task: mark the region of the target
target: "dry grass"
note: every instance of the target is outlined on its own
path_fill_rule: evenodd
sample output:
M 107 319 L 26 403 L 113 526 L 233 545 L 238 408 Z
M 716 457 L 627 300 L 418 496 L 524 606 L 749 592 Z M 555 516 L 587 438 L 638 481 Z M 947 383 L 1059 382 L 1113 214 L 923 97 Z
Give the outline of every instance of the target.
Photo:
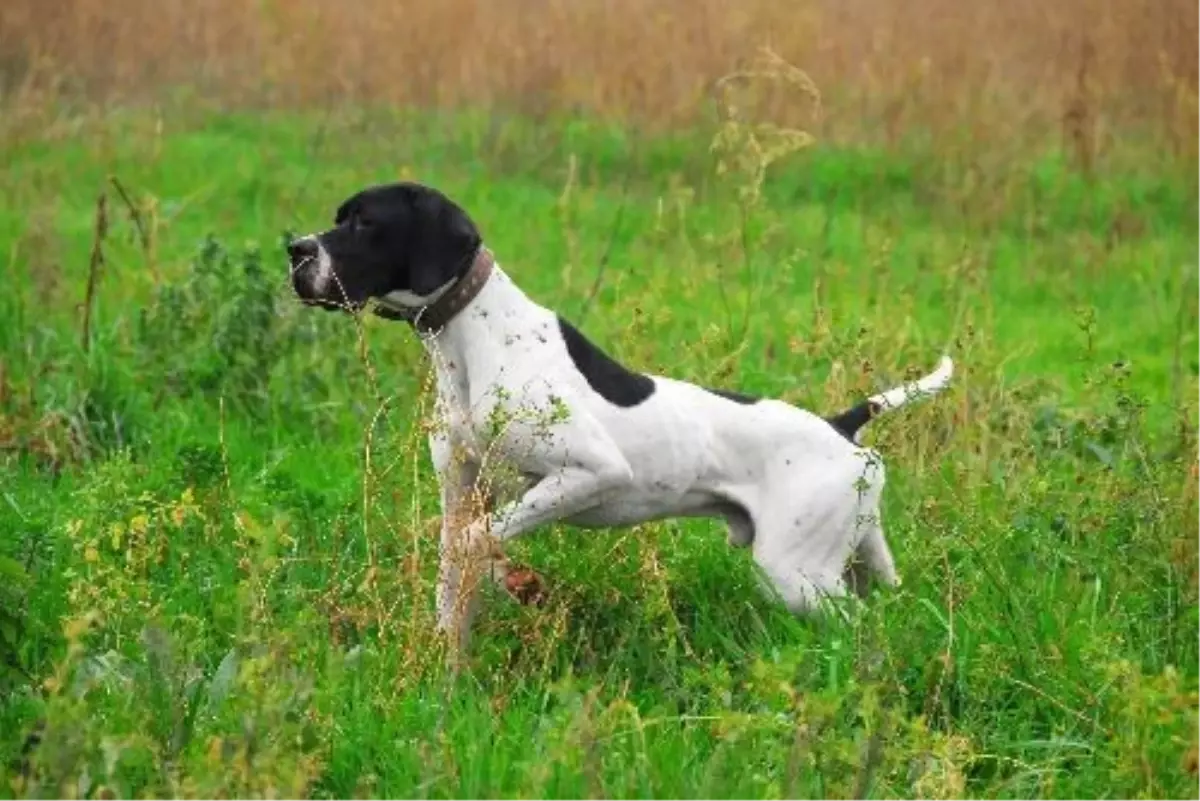
M 445 0 L 439 3 L 321 0 L 79 0 L 6 0 L 0 8 L 0 74 L 8 96 L 29 104 L 65 96 L 101 101 L 143 96 L 186 83 L 207 100 L 236 105 L 321 106 L 334 101 L 508 107 L 535 114 L 579 110 L 656 127 L 690 123 L 712 115 L 712 83 L 766 45 L 813 76 L 826 98 L 825 138 L 867 137 L 887 144 L 912 133 L 928 141 L 964 145 L 1063 140 L 1086 163 L 1132 128 L 1185 156 L 1196 150 L 1197 4 L 1191 0 L 1010 0 L 1003 2 L 844 0 L 677 0 L 654 3 L 643 0 Z M 773 119 L 788 123 L 789 98 L 766 98 Z

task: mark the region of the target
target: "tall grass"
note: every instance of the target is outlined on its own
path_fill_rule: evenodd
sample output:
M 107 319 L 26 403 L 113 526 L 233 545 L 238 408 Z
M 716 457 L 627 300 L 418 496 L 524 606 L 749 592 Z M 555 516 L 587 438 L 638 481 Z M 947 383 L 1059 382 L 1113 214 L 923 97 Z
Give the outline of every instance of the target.
M 222 115 L 193 130 L 121 115 L 69 142 L 23 144 L 2 183 L 13 289 L 0 297 L 0 755 L 5 789 L 22 796 L 647 796 L 1196 797 L 1197 590 L 1195 194 L 1125 176 L 1072 177 L 1061 163 L 1042 164 L 1000 225 L 965 231 L 914 203 L 906 172 L 863 173 L 855 155 L 807 147 L 753 192 L 718 192 L 663 168 L 623 191 L 609 161 L 612 130 L 573 131 L 559 171 L 518 168 L 543 157 L 539 138 L 480 173 L 479 120 L 461 141 L 399 120 L 368 139 L 355 118 L 330 123 L 314 189 L 311 122 L 298 115 Z M 452 682 L 432 635 L 438 496 L 421 436 L 428 404 L 427 366 L 405 326 L 300 309 L 289 292 L 274 232 L 327 219 L 335 190 L 385 176 L 407 161 L 473 211 L 501 262 L 532 295 L 575 319 L 597 285 L 586 331 L 634 366 L 831 410 L 899 379 L 949 343 L 961 367 L 949 394 L 880 422 L 869 434 L 890 464 L 884 516 L 905 586 L 873 595 L 853 621 L 798 622 L 759 594 L 747 554 L 728 549 L 719 526 L 692 520 L 587 534 L 554 525 L 515 544 L 509 553 L 549 578 L 546 606 L 526 609 L 490 592 L 468 671 Z M 1145 224 L 1111 232 L 1110 213 L 1129 201 Z M 755 190 L 754 170 L 720 179 Z

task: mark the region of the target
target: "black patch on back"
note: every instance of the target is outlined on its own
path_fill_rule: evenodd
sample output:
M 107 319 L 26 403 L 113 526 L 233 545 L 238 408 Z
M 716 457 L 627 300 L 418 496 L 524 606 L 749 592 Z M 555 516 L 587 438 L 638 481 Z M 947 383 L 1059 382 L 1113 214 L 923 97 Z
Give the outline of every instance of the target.
M 705 387 L 706 391 L 742 405 L 755 405 L 761 398 L 754 396 L 730 390 L 716 389 Z
M 835 430 L 853 444 L 854 438 L 858 431 L 870 421 L 879 411 L 875 405 L 869 402 L 863 402 L 836 416 L 825 419 Z
M 564 319 L 558 317 L 560 330 L 570 356 L 576 367 L 594 391 L 614 405 L 627 408 L 636 406 L 651 396 L 656 388 L 652 379 L 645 375 L 631 371 L 615 361 L 593 344 L 579 331 Z

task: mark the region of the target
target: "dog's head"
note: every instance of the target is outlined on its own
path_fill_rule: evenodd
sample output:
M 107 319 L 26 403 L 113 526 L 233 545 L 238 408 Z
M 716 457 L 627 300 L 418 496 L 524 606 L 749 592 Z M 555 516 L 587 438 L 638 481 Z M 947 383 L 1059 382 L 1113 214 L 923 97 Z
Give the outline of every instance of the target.
M 418 184 L 405 182 L 371 187 L 348 198 L 336 211 L 334 227 L 321 233 L 299 238 L 287 244 L 293 288 L 302 301 L 329 309 L 357 310 L 371 299 L 386 299 L 390 305 L 417 309 L 429 305 L 447 292 L 468 270 L 481 244 L 481 235 L 466 213 L 440 192 Z

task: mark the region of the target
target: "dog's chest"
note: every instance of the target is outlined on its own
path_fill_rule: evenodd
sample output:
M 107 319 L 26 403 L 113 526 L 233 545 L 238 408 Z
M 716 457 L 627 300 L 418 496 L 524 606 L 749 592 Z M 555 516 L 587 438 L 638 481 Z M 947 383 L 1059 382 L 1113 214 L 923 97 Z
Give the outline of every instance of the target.
M 430 350 L 436 378 L 438 419 L 452 440 L 481 460 L 486 452 L 495 448 L 497 435 L 517 421 L 527 419 L 531 405 L 544 407 L 546 398 L 552 396 L 554 387 L 564 388 L 569 381 L 552 327 L 552 320 L 523 320 L 506 310 L 483 309 L 470 328 L 463 326 L 468 336 L 450 337 Z
M 470 386 L 467 372 L 464 366 L 457 363 L 453 360 L 444 360 L 435 364 L 436 386 L 436 405 L 435 418 L 440 426 L 455 445 L 464 448 L 476 461 L 482 456 L 483 444 L 478 437 L 471 419 Z

